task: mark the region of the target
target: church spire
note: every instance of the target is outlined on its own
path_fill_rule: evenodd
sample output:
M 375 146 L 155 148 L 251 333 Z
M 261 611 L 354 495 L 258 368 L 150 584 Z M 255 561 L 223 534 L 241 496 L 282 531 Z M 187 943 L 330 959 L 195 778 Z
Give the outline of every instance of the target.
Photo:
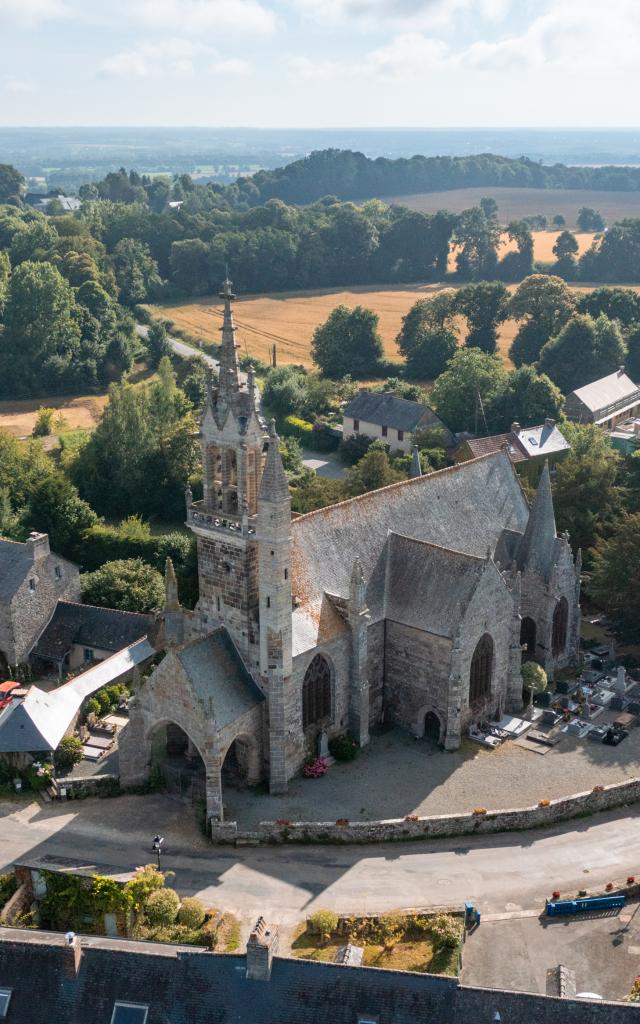
M 544 575 L 548 575 L 553 561 L 554 547 L 556 536 L 556 526 L 548 461 L 545 460 L 544 466 L 525 532 L 520 543 L 519 562 L 521 568 L 536 569 Z
M 412 457 L 410 471 L 410 478 L 416 478 L 422 476 L 422 469 L 419 449 L 417 445 L 412 445 Z
M 267 455 L 262 476 L 259 495 L 259 501 L 277 502 L 290 500 L 289 488 L 279 449 L 279 439 L 275 429 L 275 421 L 273 418 L 270 423 Z
M 220 351 L 218 397 L 223 402 L 228 401 L 239 391 L 239 369 L 232 304 L 235 295 L 232 290 L 232 283 L 227 276 L 224 281 L 220 295 L 224 304 L 221 347 Z

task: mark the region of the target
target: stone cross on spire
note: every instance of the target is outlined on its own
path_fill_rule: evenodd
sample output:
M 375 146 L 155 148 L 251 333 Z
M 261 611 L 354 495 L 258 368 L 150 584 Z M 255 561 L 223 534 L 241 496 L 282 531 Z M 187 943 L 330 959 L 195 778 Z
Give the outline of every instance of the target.
M 218 389 L 219 401 L 228 403 L 239 390 L 239 367 L 235 334 L 235 326 L 232 308 L 232 302 L 235 296 L 232 290 L 232 283 L 227 276 L 224 281 L 220 295 L 224 303 L 222 332 L 219 366 L 219 384 Z

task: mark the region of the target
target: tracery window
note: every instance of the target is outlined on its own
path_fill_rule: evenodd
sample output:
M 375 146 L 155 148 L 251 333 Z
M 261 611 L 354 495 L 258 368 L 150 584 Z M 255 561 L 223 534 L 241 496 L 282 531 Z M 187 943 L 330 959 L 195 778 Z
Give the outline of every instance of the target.
M 567 640 L 568 614 L 568 602 L 564 596 L 557 603 L 554 611 L 552 629 L 552 654 L 556 656 L 563 653 L 565 649 Z
M 302 707 L 303 729 L 331 717 L 331 673 L 328 661 L 319 653 L 313 659 L 308 667 L 303 680 Z
M 471 661 L 469 699 L 472 704 L 488 696 L 491 690 L 493 670 L 494 644 L 490 634 L 484 634 L 480 639 L 476 647 Z

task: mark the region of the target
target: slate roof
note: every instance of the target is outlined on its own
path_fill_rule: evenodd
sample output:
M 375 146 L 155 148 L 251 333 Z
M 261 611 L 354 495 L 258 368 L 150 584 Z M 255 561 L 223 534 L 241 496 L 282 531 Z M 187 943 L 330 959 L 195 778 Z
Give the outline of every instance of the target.
M 392 393 L 377 393 L 365 391 L 361 391 L 345 406 L 344 415 L 377 425 L 384 425 L 408 432 L 413 432 L 427 414 L 431 414 L 433 423 L 440 423 L 439 419 L 429 406 L 399 397 Z
M 15 594 L 26 579 L 34 570 L 34 564 L 37 566 L 36 572 L 41 573 L 44 566 L 48 567 L 52 564 L 65 564 L 77 571 L 74 565 L 61 557 L 52 553 L 34 563 L 33 557 L 33 549 L 29 544 L 12 541 L 5 539 L 0 539 L 0 602 L 9 603 Z
M 530 458 L 547 456 L 570 450 L 570 446 L 564 436 L 555 424 L 543 424 L 538 426 L 523 428 L 518 432 L 509 432 L 482 438 L 474 438 L 466 440 L 466 445 L 475 457 L 506 449 L 512 462 L 517 463 L 526 461 Z
M 208 953 L 202 949 L 82 936 L 82 954 L 77 974 L 72 965 L 73 952 L 60 934 L 11 929 L 0 930 L 0 987 L 12 989 L 7 1024 L 50 1024 L 57 1021 L 72 1024 L 110 1024 L 115 1000 L 148 1006 L 147 1024 L 356 1024 L 362 1018 L 385 1024 L 455 1024 L 493 1020 L 496 1010 L 508 1024 L 564 1024 L 568 1018 L 575 1024 L 625 1024 L 636 1019 L 638 1009 L 632 1004 L 577 1001 L 523 993 L 465 988 L 455 978 L 274 957 L 270 981 L 247 980 L 245 956 Z
M 523 533 L 528 520 L 529 508 L 516 474 L 506 454 L 500 452 L 460 464 L 417 478 L 404 481 L 298 517 L 292 521 L 292 566 L 293 592 L 301 607 L 317 604 L 323 592 L 347 597 L 351 571 L 356 556 L 360 559 L 365 579 L 370 580 L 374 573 L 384 571 L 385 546 L 388 534 L 392 532 L 483 558 L 490 547 L 493 552 L 504 528 Z
M 123 650 L 105 659 L 61 686 L 47 694 L 34 685 L 30 687 L 24 700 L 14 699 L 0 714 L 0 753 L 51 751 L 56 749 L 85 699 L 98 690 L 120 678 L 136 666 L 152 658 L 156 651 L 145 637 Z
M 575 396 L 593 415 L 607 407 L 627 399 L 640 398 L 640 389 L 623 371 L 619 370 L 571 392 L 569 399 Z
M 153 616 L 59 600 L 52 616 L 39 638 L 32 653 L 45 659 L 62 660 L 74 644 L 111 651 L 117 651 L 129 646 L 149 632 Z
M 211 700 L 217 728 L 222 728 L 264 700 L 264 696 L 251 677 L 225 627 L 219 627 L 211 634 L 186 646 L 177 652 L 177 657 L 200 700 L 206 704 Z

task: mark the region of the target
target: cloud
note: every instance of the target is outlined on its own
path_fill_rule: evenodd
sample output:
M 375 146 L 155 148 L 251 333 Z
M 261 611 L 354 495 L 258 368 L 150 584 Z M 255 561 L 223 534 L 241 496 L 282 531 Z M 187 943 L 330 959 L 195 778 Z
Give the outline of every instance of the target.
M 0 0 L 0 26 L 23 28 L 34 28 L 47 20 L 68 16 L 70 12 L 64 0 Z
M 8 77 L 2 81 L 2 90 L 13 95 L 16 95 L 34 92 L 36 87 L 34 80 L 20 79 Z
M 460 13 L 474 12 L 484 19 L 498 19 L 504 17 L 514 0 L 290 0 L 290 5 L 300 13 L 324 24 L 354 23 L 360 27 L 372 30 L 379 29 L 381 25 L 389 25 L 409 31 L 420 29 L 447 29 L 451 27 Z
M 274 31 L 276 22 L 275 15 L 258 0 L 126 0 L 121 6 L 122 15 L 144 25 L 152 31 L 177 31 L 191 36 L 214 31 L 217 35 L 227 31 L 258 34 L 267 34 Z
M 249 74 L 251 70 L 251 66 L 249 62 L 240 58 L 230 58 L 213 63 L 210 68 L 211 73 L 225 75 L 241 76 Z
M 103 60 L 99 70 L 102 74 L 114 77 L 131 77 L 140 78 L 172 76 L 188 76 L 194 72 L 194 60 L 204 53 L 212 53 L 209 49 L 187 40 L 169 39 L 141 43 L 136 48 L 118 53 Z

